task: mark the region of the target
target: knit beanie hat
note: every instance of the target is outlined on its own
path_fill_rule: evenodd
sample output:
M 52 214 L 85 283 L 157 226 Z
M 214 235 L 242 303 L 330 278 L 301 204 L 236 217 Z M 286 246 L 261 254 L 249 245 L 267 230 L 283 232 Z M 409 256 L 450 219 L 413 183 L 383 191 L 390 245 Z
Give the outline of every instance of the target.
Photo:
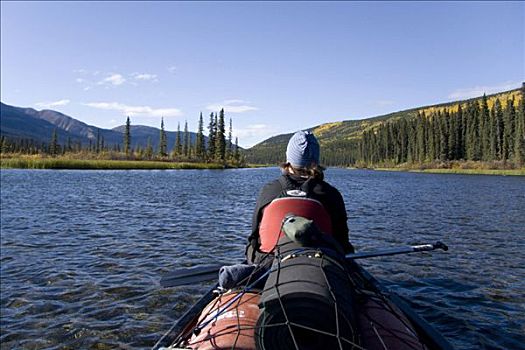
M 319 165 L 320 149 L 319 144 L 315 136 L 310 131 L 298 131 L 290 139 L 287 147 L 286 156 L 287 162 L 295 167 L 304 168 L 309 166 L 313 163 Z

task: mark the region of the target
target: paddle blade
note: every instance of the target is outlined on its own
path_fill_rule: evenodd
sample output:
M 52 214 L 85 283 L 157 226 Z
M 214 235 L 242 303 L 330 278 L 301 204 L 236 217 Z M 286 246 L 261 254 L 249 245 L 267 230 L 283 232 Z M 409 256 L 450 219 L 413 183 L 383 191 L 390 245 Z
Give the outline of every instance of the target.
M 222 265 L 206 265 L 196 267 L 180 269 L 174 272 L 168 273 L 161 277 L 160 283 L 162 287 L 173 287 L 190 284 L 217 279 L 218 277 L 218 273 Z

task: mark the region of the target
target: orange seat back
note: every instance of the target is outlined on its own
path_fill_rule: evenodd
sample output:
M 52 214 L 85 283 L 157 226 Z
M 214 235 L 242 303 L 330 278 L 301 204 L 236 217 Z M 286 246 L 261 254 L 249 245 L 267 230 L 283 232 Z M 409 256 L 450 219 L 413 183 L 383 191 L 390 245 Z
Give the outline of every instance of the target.
M 314 222 L 321 232 L 328 235 L 332 235 L 332 226 L 330 216 L 322 204 L 318 201 L 314 199 L 301 197 L 285 197 L 274 200 L 264 208 L 263 215 L 259 228 L 260 246 L 260 251 L 267 253 L 273 251 L 278 241 L 284 234 L 281 230 L 283 221 L 285 217 L 292 215 L 304 217 Z

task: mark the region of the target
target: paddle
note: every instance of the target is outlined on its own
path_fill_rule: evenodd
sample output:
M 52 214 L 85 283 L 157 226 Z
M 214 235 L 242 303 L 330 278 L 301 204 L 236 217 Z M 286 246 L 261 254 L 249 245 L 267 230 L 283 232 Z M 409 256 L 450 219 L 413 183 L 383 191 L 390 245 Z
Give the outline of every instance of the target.
M 168 273 L 161 277 L 160 283 L 162 287 L 173 287 L 183 285 L 191 284 L 210 280 L 218 278 L 218 273 L 220 269 L 224 264 L 221 265 L 208 265 L 189 268 L 183 268 L 178 270 L 174 272 Z
M 443 243 L 439 241 L 434 244 L 415 245 L 406 247 L 392 248 L 385 249 L 372 252 L 367 252 L 347 254 L 345 257 L 347 259 L 355 259 L 368 258 L 382 256 L 386 256 L 411 253 L 415 252 L 430 251 L 438 249 L 442 249 L 444 251 L 448 251 L 448 246 Z
M 161 278 L 160 283 L 162 287 L 173 287 L 207 281 L 218 278 L 218 273 L 220 269 L 224 264 L 218 264 L 214 265 L 208 265 L 189 268 L 185 268 L 166 274 Z M 415 252 L 430 251 L 440 249 L 447 252 L 448 248 L 444 243 L 438 241 L 434 244 L 428 244 L 386 249 L 371 252 L 367 252 L 348 254 L 344 257 L 347 259 L 358 259 L 411 253 Z

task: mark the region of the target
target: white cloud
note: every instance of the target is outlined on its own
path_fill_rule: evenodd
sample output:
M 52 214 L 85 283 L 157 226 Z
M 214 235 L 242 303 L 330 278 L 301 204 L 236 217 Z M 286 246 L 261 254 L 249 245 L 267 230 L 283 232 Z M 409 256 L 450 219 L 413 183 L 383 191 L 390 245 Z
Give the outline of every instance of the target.
M 481 96 L 484 94 L 491 94 L 513 89 L 515 89 L 521 86 L 521 82 L 513 82 L 509 81 L 498 85 L 488 86 L 478 86 L 469 88 L 465 88 L 457 89 L 448 95 L 448 99 L 467 99 Z
M 176 108 L 153 108 L 149 106 L 132 106 L 116 102 L 91 102 L 89 103 L 84 103 L 84 105 L 94 108 L 106 110 L 113 110 L 118 111 L 127 116 L 139 116 L 162 117 L 175 117 L 183 115 L 182 111 Z
M 265 124 L 252 124 L 254 125 L 249 125 L 244 128 L 234 128 L 234 133 L 236 137 L 239 137 L 239 139 L 252 138 L 259 138 L 265 136 L 270 137 L 275 132 L 274 128 L 269 126 Z
M 226 100 L 222 103 L 227 104 L 239 104 L 250 103 L 244 100 L 238 99 L 229 99 L 231 100 Z
M 136 72 L 129 74 L 124 74 L 112 72 L 105 72 L 82 69 L 73 70 L 73 72 L 80 75 L 74 80 L 83 87 L 83 91 L 87 91 L 98 86 L 102 86 L 106 88 L 120 86 L 126 84 L 130 84 L 134 86 L 138 86 L 138 83 L 143 81 L 158 82 L 158 74 Z
M 51 108 L 60 106 L 64 106 L 70 103 L 70 100 L 68 99 L 62 99 L 62 100 L 46 102 L 39 102 L 34 104 L 37 106 L 43 108 Z
M 154 82 L 158 81 L 157 76 L 156 74 L 144 73 L 134 73 L 130 75 L 136 80 L 149 81 L 154 81 Z
M 250 105 L 250 102 L 238 99 L 229 99 L 231 100 L 226 100 L 221 103 L 216 103 L 208 105 L 205 109 L 212 111 L 218 111 L 224 108 L 225 113 L 241 113 L 250 111 L 254 111 L 258 110 L 258 108 Z
M 175 74 L 177 71 L 177 67 L 174 65 L 170 66 L 166 69 L 170 72 L 168 73 Z
M 254 124 L 244 127 L 234 127 L 233 131 L 234 135 L 234 142 L 236 137 L 238 137 L 240 145 L 243 147 L 251 147 L 254 145 L 279 133 L 279 130 L 276 129 L 275 126 L 271 126 L 264 124 Z
M 380 106 L 389 106 L 394 104 L 395 102 L 391 100 L 380 100 L 376 101 L 376 104 Z
M 75 77 L 75 82 L 81 86 L 84 91 L 87 91 L 91 89 L 94 85 L 91 76 L 93 76 L 93 72 L 89 71 L 85 69 L 81 68 L 82 69 L 76 69 L 72 71 L 78 75 L 76 79 Z
M 123 84 L 127 81 L 126 80 L 121 74 L 115 73 L 111 73 L 106 77 L 98 82 L 98 85 L 109 85 L 118 86 Z

